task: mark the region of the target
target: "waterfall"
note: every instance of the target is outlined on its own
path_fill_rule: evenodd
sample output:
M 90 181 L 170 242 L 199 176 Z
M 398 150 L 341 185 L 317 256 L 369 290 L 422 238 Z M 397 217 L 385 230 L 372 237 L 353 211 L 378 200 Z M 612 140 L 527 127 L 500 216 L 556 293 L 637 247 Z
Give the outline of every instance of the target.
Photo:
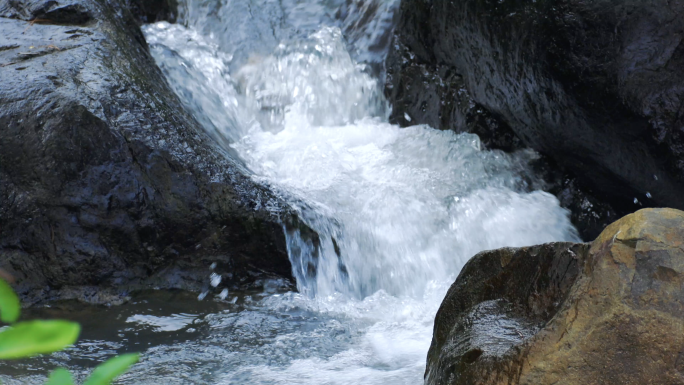
M 179 24 L 157 23 L 143 28 L 153 55 L 177 94 L 219 144 L 239 155 L 255 178 L 286 196 L 303 221 L 320 235 L 317 242 L 302 236 L 297 228 L 284 228 L 298 292 L 265 296 L 252 311 L 259 313 L 301 311 L 317 326 L 292 330 L 285 320 L 257 344 L 286 357 L 277 362 L 245 356 L 219 374 L 219 383 L 421 384 L 434 315 L 444 295 L 466 261 L 479 251 L 506 246 L 522 246 L 553 241 L 579 241 L 567 214 L 528 166 L 538 155 L 528 149 L 511 154 L 483 149 L 477 136 L 436 130 L 424 125 L 401 128 L 387 122 L 391 107 L 383 96 L 377 67 L 385 53 L 397 2 L 224 0 L 213 3 L 188 1 Z M 293 346 L 302 352 L 286 352 Z

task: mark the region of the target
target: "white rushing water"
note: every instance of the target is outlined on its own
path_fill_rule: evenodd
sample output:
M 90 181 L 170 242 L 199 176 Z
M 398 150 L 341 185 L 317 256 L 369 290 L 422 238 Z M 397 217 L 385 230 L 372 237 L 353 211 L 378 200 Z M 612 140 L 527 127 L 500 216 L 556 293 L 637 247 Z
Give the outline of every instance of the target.
M 268 295 L 254 304 L 243 324 L 252 323 L 249 329 L 270 328 L 268 333 L 259 332 L 249 343 L 257 353 L 234 357 L 212 372 L 212 382 L 226 384 L 420 384 L 422 379 L 435 313 L 447 289 L 467 260 L 479 251 L 506 246 L 522 246 L 546 242 L 579 240 L 566 212 L 552 195 L 536 190 L 540 185 L 527 165 L 536 155 L 528 150 L 512 154 L 482 150 L 477 136 L 436 130 L 423 125 L 403 128 L 387 123 L 389 107 L 371 70 L 355 61 L 366 58 L 384 35 L 396 3 L 384 2 L 372 21 L 362 25 L 371 32 L 354 30 L 352 45 L 334 22 L 297 24 L 296 33 L 249 34 L 257 53 L 249 55 L 250 41 L 234 41 L 205 26 L 207 22 L 220 23 L 220 14 L 231 15 L 230 8 L 244 6 L 225 1 L 222 10 L 200 18 L 198 8 L 189 9 L 185 26 L 158 22 L 143 29 L 156 59 L 173 87 L 206 128 L 222 145 L 233 147 L 253 173 L 255 178 L 296 199 L 291 204 L 320 236 L 320 245 L 307 244 L 296 230 L 287 230 L 288 246 L 299 293 Z M 333 20 L 330 1 L 296 2 L 295 11 L 319 12 L 319 20 Z M 292 327 L 287 317 L 274 325 L 263 321 L 264 314 L 290 314 L 294 309 L 305 316 L 304 326 Z M 342 28 L 356 25 L 348 14 Z M 213 321 L 220 327 L 228 321 L 217 318 Z M 298 14 L 282 10 L 291 20 Z M 264 41 L 282 38 L 269 46 Z M 264 359 L 264 354 L 280 358 L 272 360 Z M 230 358 L 230 347 L 222 352 Z

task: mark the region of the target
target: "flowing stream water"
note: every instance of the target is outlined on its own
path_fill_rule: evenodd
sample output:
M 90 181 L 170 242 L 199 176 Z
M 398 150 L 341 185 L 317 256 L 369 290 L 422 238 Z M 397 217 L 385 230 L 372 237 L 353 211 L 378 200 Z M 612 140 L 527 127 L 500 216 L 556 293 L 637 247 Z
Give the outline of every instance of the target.
M 81 373 L 107 353 L 142 349 L 144 359 L 122 378 L 122 384 L 421 384 L 435 315 L 446 291 L 468 259 L 479 251 L 506 246 L 523 246 L 552 241 L 578 241 L 575 229 L 553 195 L 546 193 L 528 165 L 537 155 L 529 150 L 510 154 L 482 149 L 477 136 L 437 130 L 421 125 L 403 128 L 387 123 L 390 107 L 381 90 L 383 62 L 399 1 L 293 0 L 203 0 L 184 3 L 179 24 L 157 23 L 143 27 L 152 53 L 176 92 L 208 131 L 222 145 L 239 155 L 255 178 L 286 198 L 306 223 L 320 234 L 319 246 L 303 239 L 296 230 L 285 231 L 298 290 L 292 293 L 276 289 L 252 293 L 229 293 L 222 302 L 183 297 L 157 298 L 163 294 L 148 294 L 125 306 L 80 315 L 83 323 L 94 322 L 111 333 L 93 332 L 74 348 L 28 365 L 24 372 L 59 364 Z M 39 382 L 40 373 L 22 380 Z

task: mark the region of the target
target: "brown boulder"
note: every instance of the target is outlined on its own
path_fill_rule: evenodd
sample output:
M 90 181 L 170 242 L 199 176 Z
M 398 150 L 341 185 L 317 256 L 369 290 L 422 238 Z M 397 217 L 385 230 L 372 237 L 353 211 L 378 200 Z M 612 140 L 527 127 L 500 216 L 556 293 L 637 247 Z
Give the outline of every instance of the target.
M 468 263 L 450 289 L 437 314 L 432 344 L 428 356 L 425 384 L 684 384 L 684 212 L 671 209 L 645 209 L 625 217 L 609 226 L 591 245 L 583 244 L 555 243 L 519 249 L 502 249 L 480 253 Z

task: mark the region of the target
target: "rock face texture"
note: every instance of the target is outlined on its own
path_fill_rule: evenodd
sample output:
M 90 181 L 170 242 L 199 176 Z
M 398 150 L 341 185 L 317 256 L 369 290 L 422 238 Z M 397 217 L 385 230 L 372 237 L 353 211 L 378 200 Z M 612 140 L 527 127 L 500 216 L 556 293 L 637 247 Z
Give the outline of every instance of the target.
M 426 384 L 584 384 L 683 384 L 684 380 L 684 283 L 684 212 L 671 209 L 644 209 L 625 217 L 609 226 L 592 244 L 555 243 L 519 249 L 504 249 L 480 253 L 468 262 L 450 289 L 437 314 L 433 339 L 428 355 Z
M 139 23 L 152 23 L 160 21 L 176 22 L 178 14 L 178 2 L 175 0 L 123 0 L 126 8 L 136 17 Z
M 247 285 L 268 272 L 280 277 L 291 277 L 282 223 L 296 223 L 296 218 L 266 189 L 252 182 L 247 172 L 230 153 L 214 144 L 180 103 L 152 59 L 132 13 L 119 0 L 96 0 L 92 1 L 0 0 L 0 167 L 0 267 L 17 277 L 17 289 L 27 301 L 72 297 L 93 302 L 106 302 L 135 287 L 172 287 L 199 289 L 208 281 L 210 263 L 217 262 L 216 274 L 224 273 L 222 286 Z
M 522 142 L 554 160 L 560 167 L 567 170 L 602 202 L 609 202 L 617 212 L 630 212 L 641 207 L 656 206 L 684 208 L 684 73 L 684 3 L 677 1 L 600 0 L 520 1 L 477 0 L 407 0 L 402 3 L 401 16 L 387 64 L 387 94 L 394 106 L 393 119 L 399 123 L 428 123 L 438 128 L 474 132 L 483 136 L 484 144 L 510 150 L 517 145 L 510 132 Z

